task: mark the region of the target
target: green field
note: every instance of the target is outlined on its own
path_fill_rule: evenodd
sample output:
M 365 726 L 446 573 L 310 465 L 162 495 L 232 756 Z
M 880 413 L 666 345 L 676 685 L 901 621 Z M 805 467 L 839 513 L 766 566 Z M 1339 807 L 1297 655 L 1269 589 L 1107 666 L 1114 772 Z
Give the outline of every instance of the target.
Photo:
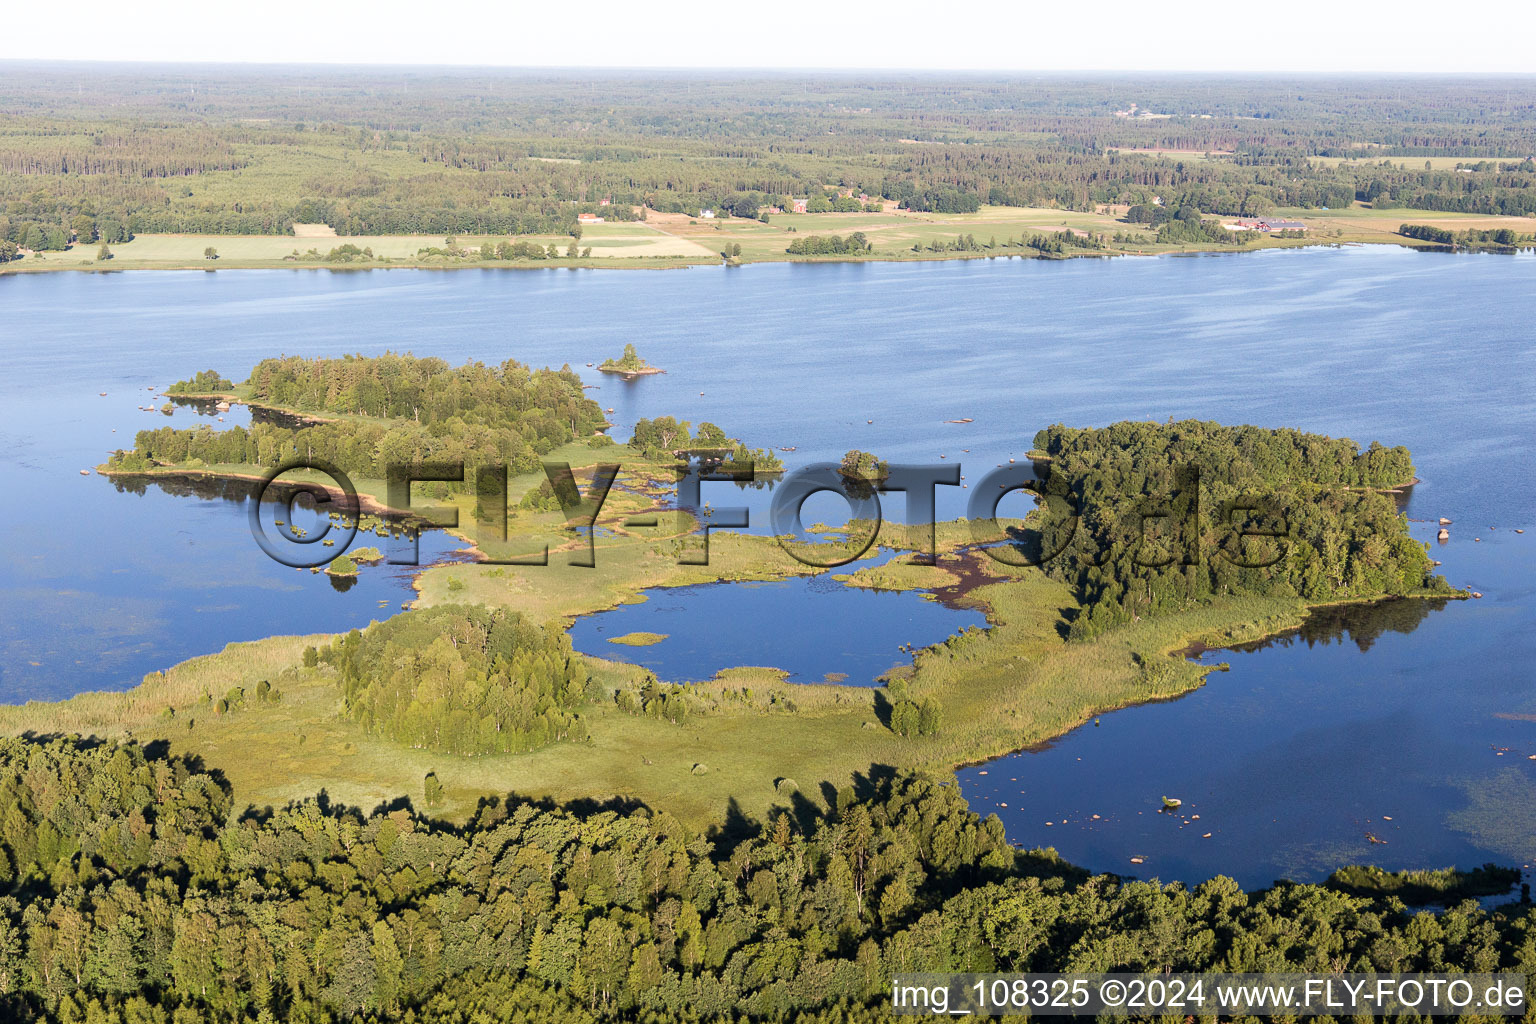
M 421 249 L 445 247 L 446 236 L 399 235 L 298 237 L 286 236 L 184 235 L 143 234 L 128 242 L 110 246 L 112 260 L 97 260 L 97 245 L 77 245 L 68 251 L 35 253 L 4 268 L 8 270 L 76 269 L 83 267 L 110 269 L 194 268 L 327 266 L 340 268 L 377 265 L 435 263 L 418 255 Z M 676 262 L 717 260 L 719 256 L 704 247 L 639 224 L 600 224 L 585 228 L 579 247 L 592 249 L 591 259 L 565 260 L 564 255 L 572 237 L 551 235 L 525 236 L 518 239 L 544 245 L 554 244 L 563 257 L 553 265 L 615 259 Z M 334 248 L 347 244 L 373 251 L 374 262 L 330 263 L 323 258 Z M 476 252 L 484 242 L 495 244 L 506 239 L 499 236 L 454 236 L 455 245 Z M 218 258 L 211 261 L 204 256 L 207 247 L 216 250 Z M 466 265 L 484 265 L 476 257 L 461 261 Z M 545 265 L 542 261 L 517 265 Z M 490 266 L 512 265 L 493 261 Z

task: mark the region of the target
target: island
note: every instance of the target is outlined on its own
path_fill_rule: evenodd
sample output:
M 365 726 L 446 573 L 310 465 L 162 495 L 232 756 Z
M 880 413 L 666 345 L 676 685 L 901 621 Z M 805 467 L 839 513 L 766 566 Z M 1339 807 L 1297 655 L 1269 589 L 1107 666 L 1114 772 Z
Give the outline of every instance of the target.
M 645 631 L 636 631 L 619 636 L 609 638 L 608 643 L 637 647 L 652 646 L 660 643 L 668 638 L 667 634 Z
M 639 376 L 665 373 L 662 369 L 652 366 L 639 356 L 635 346 L 631 343 L 626 343 L 621 358 L 615 359 L 609 358 L 598 366 L 600 372 L 623 375 L 627 380 Z
M 344 553 L 337 556 L 327 564 L 324 570 L 326 574 L 335 577 L 356 577 L 361 573 L 356 560 Z

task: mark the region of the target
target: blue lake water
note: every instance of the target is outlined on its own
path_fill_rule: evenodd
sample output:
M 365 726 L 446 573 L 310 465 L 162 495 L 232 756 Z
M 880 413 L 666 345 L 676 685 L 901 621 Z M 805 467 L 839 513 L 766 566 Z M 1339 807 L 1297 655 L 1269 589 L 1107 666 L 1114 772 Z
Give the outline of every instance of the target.
M 1306 630 L 1245 650 L 1207 652 L 1199 660 L 1231 667 L 1210 675 L 1205 687 L 1177 699 L 1114 712 L 1051 743 L 957 773 L 974 809 L 999 813 L 1017 841 L 1054 846 L 1069 860 L 1127 874 L 1196 880 L 1223 872 L 1250 886 L 1265 886 L 1277 879 L 1320 880 L 1341 864 L 1368 862 L 1391 868 L 1502 863 L 1528 866 L 1536 855 L 1536 634 L 1531 628 L 1536 537 L 1482 530 L 1483 541 L 1455 540 L 1435 553 L 1485 592 L 1482 600 L 1442 602 L 1406 601 L 1316 613 Z M 1177 815 L 1160 811 L 1163 795 L 1183 800 Z M 1430 540 L 1432 528 L 1419 524 L 1414 534 Z
M 5 583 L 0 588 L 0 702 L 52 699 L 91 689 L 126 689 L 148 672 L 228 644 L 269 635 L 342 630 L 390 616 L 413 597 L 413 568 L 383 564 L 366 568 L 354 579 L 336 579 L 273 562 L 262 553 L 248 529 L 249 488 L 242 484 L 169 480 L 115 480 L 78 473 L 103 461 L 114 447 L 131 447 L 134 430 L 205 423 L 221 428 L 248 422 L 248 411 L 236 406 L 221 423 L 186 406 L 168 416 L 139 407 L 163 404 L 129 368 L 110 369 L 112 361 L 128 362 L 133 353 L 102 352 L 108 366 L 85 381 L 66 370 L 50 380 L 46 351 L 23 357 L 8 351 L 9 374 L 0 425 L 0 460 L 8 486 L 0 505 Z M 421 538 L 422 562 L 450 559 L 462 543 L 434 531 Z M 33 374 L 34 389 L 17 388 L 17 374 Z M 314 529 L 314 518 L 299 507 L 296 518 Z M 384 547 L 385 541 L 371 536 L 359 542 Z M 265 512 L 269 530 L 278 505 Z
M 1456 519 L 1442 572 L 1487 596 L 1428 613 L 1411 633 L 1386 629 L 1362 652 L 1352 637 L 1218 655 L 1233 668 L 1179 701 L 1118 712 L 1043 749 L 960 773 L 976 808 L 997 811 L 1018 843 L 1049 844 L 1090 867 L 1196 880 L 1222 871 L 1248 882 L 1317 877 L 1338 862 L 1367 859 L 1394 866 L 1520 860 L 1536 856 L 1536 760 L 1536 681 L 1531 670 L 1536 483 L 1536 256 L 1422 254 L 1383 246 L 1187 258 L 760 266 L 645 273 L 590 271 L 163 272 L 0 276 L 0 477 L 0 699 L 58 698 L 84 689 L 129 687 L 145 672 L 244 638 L 359 626 L 410 599 L 408 569 L 378 565 L 342 594 L 325 578 L 271 563 L 250 539 L 241 501 L 148 489 L 139 495 L 79 472 L 164 417 L 138 410 L 156 387 L 210 366 L 238 381 L 265 355 L 409 350 L 424 356 L 576 366 L 624 436 L 642 415 L 714 421 L 754 445 L 795 448 L 787 463 L 834 460 L 855 446 L 892 461 L 960 463 L 969 483 L 1027 449 L 1039 426 L 1190 417 L 1302 429 L 1411 447 L 1421 477 L 1408 514 Z M 846 651 L 872 665 L 900 652 L 866 627 L 920 597 L 807 590 L 801 600 L 870 645 Z M 751 657 L 820 679 L 843 655 L 819 635 L 783 631 Z M 667 374 L 624 383 L 586 368 L 632 342 Z M 753 530 L 764 530 L 771 492 L 705 484 L 705 500 L 751 508 Z M 663 674 L 707 675 L 707 637 L 687 656 Z M 1162 792 L 1184 797 L 1192 825 L 1154 813 Z M 941 517 L 961 515 L 969 488 L 939 488 Z M 446 555 L 456 543 L 428 533 L 423 558 Z M 837 507 L 824 495 L 805 518 L 836 521 Z M 893 495 L 884 514 L 901 519 L 902 499 Z M 737 635 L 759 626 L 727 617 Z M 945 635 L 965 621 L 935 622 Z
M 680 681 L 706 680 L 726 666 L 759 666 L 783 669 L 794 682 L 840 682 L 849 685 L 871 685 L 891 667 L 912 662 L 901 646 L 927 647 L 967 627 L 986 627 L 985 616 L 978 611 L 948 607 L 917 592 L 882 592 L 849 586 L 822 575 L 763 582 L 713 584 L 644 590 L 645 601 L 578 619 L 570 630 L 574 646 L 581 652 L 647 666 L 663 678 Z M 610 639 L 637 631 L 665 634 L 667 639 L 643 648 L 609 643 Z M 833 571 L 842 575 L 887 561 L 888 553 L 854 561 Z

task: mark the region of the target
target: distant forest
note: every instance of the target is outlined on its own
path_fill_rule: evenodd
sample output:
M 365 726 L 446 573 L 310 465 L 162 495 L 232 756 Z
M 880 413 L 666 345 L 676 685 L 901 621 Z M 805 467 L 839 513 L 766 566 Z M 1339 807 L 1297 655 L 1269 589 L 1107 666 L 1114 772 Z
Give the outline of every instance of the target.
M 710 208 L 745 217 L 802 198 L 811 213 L 883 198 L 914 210 L 963 214 L 985 204 L 1088 210 L 1105 203 L 1184 208 L 1220 215 L 1262 215 L 1278 207 L 1338 208 L 1360 199 L 1378 207 L 1516 215 L 1536 214 L 1536 82 L 1498 78 L 1299 79 L 1174 76 L 1107 77 L 755 74 L 732 77 L 695 73 L 153 68 L 10 64 L 0 84 L 0 241 L 0 252 L 126 241 L 139 232 L 288 235 L 294 223 L 326 223 L 342 235 L 566 233 L 575 230 L 578 213 L 599 211 L 609 220 Z M 1373 159 L 1339 166 L 1338 157 Z

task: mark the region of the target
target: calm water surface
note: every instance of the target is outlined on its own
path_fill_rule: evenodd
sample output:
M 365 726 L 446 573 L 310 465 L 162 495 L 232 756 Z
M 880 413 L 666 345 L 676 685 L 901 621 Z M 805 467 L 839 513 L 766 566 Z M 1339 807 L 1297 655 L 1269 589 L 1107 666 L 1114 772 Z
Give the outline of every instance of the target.
M 50 699 L 87 689 L 129 687 L 145 672 L 241 639 L 361 625 L 409 599 L 409 570 L 379 565 L 348 590 L 266 560 L 246 533 L 243 502 L 226 497 L 128 491 L 79 472 L 164 417 L 135 408 L 154 400 L 148 390 L 210 366 L 238 381 L 266 354 L 410 351 L 422 356 L 576 366 L 625 437 L 635 418 L 665 414 L 718 424 L 756 445 L 797 448 L 786 461 L 835 460 L 853 446 L 901 461 L 960 461 L 969 481 L 1026 450 L 1039 426 L 1190 417 L 1296 428 L 1411 447 L 1422 478 L 1409 515 L 1456 519 L 1452 543 L 1438 550 L 1449 579 L 1487 596 L 1427 613 L 1415 628 L 1339 622 L 1292 643 L 1217 655 L 1233 667 L 1182 700 L 1114 713 L 1050 746 L 960 773 L 974 807 L 1001 814 L 1015 842 L 1052 845 L 1088 867 L 1194 880 L 1224 872 L 1250 883 L 1320 876 L 1340 862 L 1371 860 L 1391 866 L 1531 860 L 1536 849 L 1536 691 L 1532 645 L 1536 464 L 1536 257 L 1448 256 L 1366 246 L 1194 258 L 701 268 L 670 273 L 451 271 L 50 274 L 0 277 L 0 471 L 7 485 L 0 507 L 0 700 Z M 899 660 L 888 635 L 840 650 L 822 633 L 772 629 L 745 602 L 715 621 L 771 637 L 751 657 L 818 679 L 843 659 Z M 795 597 L 856 637 L 920 597 L 806 589 Z M 625 384 L 586 369 L 631 341 L 669 373 Z M 703 633 L 675 663 L 659 647 L 628 652 L 682 678 L 710 667 Z M 754 530 L 764 529 L 769 492 L 705 486 L 706 500 L 751 507 Z M 960 515 L 968 490 L 941 489 L 941 516 Z M 423 559 L 445 556 L 457 544 L 429 533 Z M 1156 814 L 1162 793 L 1185 799 L 1184 816 Z M 683 611 L 711 587 L 671 595 Z M 808 520 L 837 518 L 829 506 L 806 510 Z M 966 624 L 940 616 L 938 635 Z
M 891 667 L 912 661 L 900 648 L 929 646 L 968 626 L 986 628 L 985 615 L 973 610 L 947 607 L 919 592 L 875 592 L 843 584 L 825 574 L 767 582 L 725 583 L 643 590 L 645 601 L 578 619 L 570 630 L 575 648 L 588 654 L 645 665 L 664 679 L 707 680 L 725 666 L 767 666 L 785 670 L 792 682 L 833 682 L 869 686 Z M 607 641 L 637 631 L 665 634 L 666 639 L 646 647 L 615 646 Z M 833 570 L 839 576 L 888 561 L 890 553 L 879 553 Z

